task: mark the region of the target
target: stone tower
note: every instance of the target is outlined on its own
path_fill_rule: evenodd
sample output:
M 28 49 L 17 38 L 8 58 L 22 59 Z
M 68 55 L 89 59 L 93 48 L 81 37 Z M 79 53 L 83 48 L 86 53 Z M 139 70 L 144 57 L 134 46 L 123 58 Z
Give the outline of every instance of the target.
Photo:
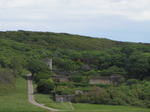
M 52 59 L 44 59 L 43 61 L 48 65 L 51 71 L 52 71 Z

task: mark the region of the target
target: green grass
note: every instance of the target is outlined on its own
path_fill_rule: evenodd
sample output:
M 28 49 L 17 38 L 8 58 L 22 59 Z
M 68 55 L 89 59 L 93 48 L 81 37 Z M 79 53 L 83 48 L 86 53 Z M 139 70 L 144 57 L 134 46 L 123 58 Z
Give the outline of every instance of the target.
M 68 102 L 62 103 L 56 102 L 51 99 L 51 95 L 37 94 L 35 94 L 35 98 L 38 103 L 46 104 L 45 105 L 45 106 L 57 109 L 65 110 L 69 111 L 67 110 L 71 110 L 70 104 Z
M 70 104 L 68 102 L 64 103 L 59 103 L 52 100 L 50 95 L 36 94 L 35 93 L 35 97 L 38 103 L 39 102 L 45 104 L 46 106 L 55 108 L 65 110 L 67 110 L 63 112 L 150 112 L 150 109 L 146 108 L 142 108 L 127 106 L 121 106 L 105 105 L 89 104 L 79 103 L 74 103 L 72 104 L 74 109 L 75 110 L 71 110 Z
M 12 94 L 14 90 L 15 87 L 13 85 L 9 84 L 1 84 L 0 82 L 0 96 L 8 94 Z
M 34 97 L 36 101 L 37 102 L 43 104 L 48 107 L 55 108 L 53 109 L 67 110 L 67 111 L 71 110 L 71 107 L 69 103 L 68 102 L 62 103 L 56 102 L 53 100 L 51 99 L 54 99 L 52 95 L 48 94 L 50 95 L 45 94 L 41 94 L 37 93 L 36 88 L 37 86 L 34 82 L 34 90 L 35 92 Z
M 72 112 L 150 112 L 150 109 L 144 108 L 133 107 L 127 106 L 120 106 L 106 105 L 102 105 L 90 104 L 86 104 L 76 103 L 78 104 L 73 104 L 73 107 L 76 109 Z M 72 111 L 68 111 L 66 112 L 70 112 Z
M 29 102 L 27 98 L 27 82 L 25 78 L 21 77 L 19 77 L 18 79 L 17 77 L 16 83 L 16 87 L 14 93 L 10 95 L 6 95 L 0 96 L 0 112 L 48 112 L 48 111 L 39 107 L 35 106 L 30 103 Z

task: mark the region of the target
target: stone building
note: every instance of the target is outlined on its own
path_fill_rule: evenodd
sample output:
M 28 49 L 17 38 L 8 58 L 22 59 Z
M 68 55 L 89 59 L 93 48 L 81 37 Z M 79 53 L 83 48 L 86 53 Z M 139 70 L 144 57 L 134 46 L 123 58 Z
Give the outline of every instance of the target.
M 52 59 L 43 59 L 43 60 L 49 67 L 51 71 L 52 69 Z
M 122 76 L 120 75 L 114 75 L 110 76 L 105 76 L 95 77 L 91 77 L 89 83 L 92 84 L 118 84 L 119 80 Z

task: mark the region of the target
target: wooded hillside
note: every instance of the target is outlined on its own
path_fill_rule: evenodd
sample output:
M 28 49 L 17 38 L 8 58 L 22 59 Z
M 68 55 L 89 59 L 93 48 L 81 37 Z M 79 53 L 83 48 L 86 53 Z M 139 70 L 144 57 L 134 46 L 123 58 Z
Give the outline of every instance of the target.
M 14 85 L 15 82 L 13 77 L 17 77 L 20 73 L 22 69 L 29 69 L 29 63 L 33 62 L 42 63 L 44 63 L 40 60 L 47 58 L 48 59 L 53 59 L 53 69 L 61 71 L 77 71 L 81 74 L 85 76 L 96 75 L 104 76 L 108 76 L 114 74 L 120 74 L 127 78 L 134 78 L 142 80 L 150 78 L 150 44 L 140 43 L 133 43 L 113 41 L 108 39 L 87 37 L 78 35 L 74 35 L 63 33 L 42 32 L 20 31 L 8 31 L 4 32 L 0 32 L 0 74 L 1 80 L 0 78 L 0 83 Z

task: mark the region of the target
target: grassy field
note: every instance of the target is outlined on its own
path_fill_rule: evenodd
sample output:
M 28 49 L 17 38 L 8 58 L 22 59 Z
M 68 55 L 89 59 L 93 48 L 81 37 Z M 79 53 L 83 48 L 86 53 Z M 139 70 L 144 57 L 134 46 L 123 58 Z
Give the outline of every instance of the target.
M 25 78 L 21 77 L 19 78 L 17 78 L 16 83 L 16 88 L 14 93 L 10 95 L 6 95 L 0 96 L 0 112 L 48 112 L 47 110 L 37 107 L 29 103 L 27 97 L 27 82 Z
M 49 107 L 51 107 L 59 109 L 66 110 L 65 112 L 150 112 L 150 109 L 144 108 L 133 107 L 127 106 L 119 106 L 107 105 L 103 105 L 89 104 L 73 103 L 72 105 L 74 109 L 75 110 L 71 110 L 71 108 L 70 104 L 66 102 L 67 103 L 61 103 L 55 102 L 52 100 L 50 95 L 36 94 L 35 95 L 36 101 L 44 104 Z
M 74 106 L 75 110 L 71 112 L 150 112 L 150 109 L 142 108 L 133 107 L 125 106 L 120 106 L 106 105 L 102 105 L 90 104 L 86 104 L 76 103 L 78 104 L 73 104 L 73 108 Z M 66 112 L 70 112 L 72 111 L 68 111 Z
M 35 98 L 38 103 L 46 104 L 44 105 L 52 108 L 64 110 L 71 110 L 71 107 L 69 103 L 68 102 L 62 103 L 56 102 L 51 99 L 51 95 L 35 94 Z

